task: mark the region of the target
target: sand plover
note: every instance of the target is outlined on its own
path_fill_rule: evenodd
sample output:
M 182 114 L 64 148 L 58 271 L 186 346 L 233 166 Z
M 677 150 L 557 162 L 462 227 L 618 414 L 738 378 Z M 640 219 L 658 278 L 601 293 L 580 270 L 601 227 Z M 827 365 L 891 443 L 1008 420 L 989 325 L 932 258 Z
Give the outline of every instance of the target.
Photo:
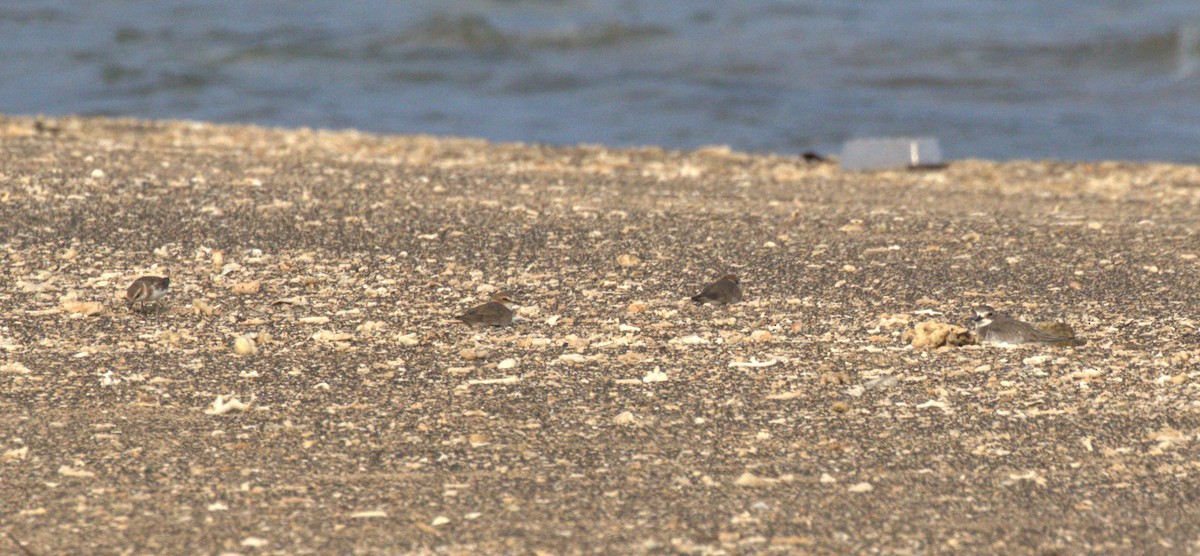
M 694 296 L 690 299 L 699 304 L 712 304 L 725 305 L 740 302 L 742 298 L 742 294 L 738 277 L 732 274 L 726 274 L 716 281 L 704 287 L 700 294 Z
M 502 327 L 511 325 L 513 321 L 513 315 L 512 306 L 516 304 L 512 296 L 507 292 L 498 292 L 492 296 L 489 302 L 472 308 L 464 313 L 453 318 L 473 327 Z
M 131 309 L 135 303 L 143 303 L 154 302 L 165 296 L 168 292 L 169 285 L 170 281 L 169 277 L 149 276 L 143 276 L 136 279 L 128 288 L 126 292 L 126 298 L 127 304 Z
M 980 343 L 1003 344 L 1034 344 L 1076 346 L 1084 343 L 1072 334 L 1056 334 L 1039 328 L 1025 322 L 1019 321 L 998 312 L 990 306 L 983 305 L 975 308 L 974 313 L 968 323 L 968 328 L 973 332 Z

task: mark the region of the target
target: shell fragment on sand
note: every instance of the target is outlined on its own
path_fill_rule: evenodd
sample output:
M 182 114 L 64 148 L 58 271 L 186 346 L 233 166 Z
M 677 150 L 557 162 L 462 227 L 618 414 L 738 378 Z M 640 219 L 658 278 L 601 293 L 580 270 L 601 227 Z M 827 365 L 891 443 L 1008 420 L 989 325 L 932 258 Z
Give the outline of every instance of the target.
M 258 350 L 257 345 L 253 339 L 245 335 L 243 335 L 236 338 L 233 345 L 233 351 L 238 355 L 247 356 L 257 354 Z
M 642 378 L 642 382 L 645 383 L 664 382 L 670 379 L 666 373 L 660 370 L 657 366 L 655 369 L 649 372 Z
M 322 330 L 315 333 L 310 336 L 314 341 L 329 343 L 349 341 L 355 339 L 352 334 L 327 330 Z
M 76 469 L 65 465 L 59 467 L 58 474 L 65 477 L 78 478 L 91 478 L 95 477 L 95 473 L 89 471 Z
M 848 488 L 848 492 L 853 493 L 865 493 L 874 490 L 874 488 L 872 484 L 868 482 L 860 482 Z
M 248 409 L 253 401 L 253 395 L 249 403 L 243 403 L 233 395 L 218 395 L 211 405 L 210 409 L 205 410 L 205 414 L 212 415 L 221 415 L 233 411 L 244 411 Z
M 379 510 L 370 510 L 366 511 L 362 511 L 351 513 L 349 517 L 357 519 L 380 518 L 385 518 L 389 516 L 385 511 Z
M 32 372 L 29 368 L 19 361 L 14 361 L 1 365 L 0 366 L 0 373 L 29 374 Z
M 772 366 L 780 362 L 776 358 L 772 358 L 765 361 L 760 361 L 755 357 L 751 357 L 749 362 L 734 361 L 727 364 L 731 368 L 760 368 Z
M 749 472 L 745 472 L 734 481 L 734 485 L 745 487 L 759 488 L 771 486 L 777 483 L 777 479 L 766 478 L 760 477 Z

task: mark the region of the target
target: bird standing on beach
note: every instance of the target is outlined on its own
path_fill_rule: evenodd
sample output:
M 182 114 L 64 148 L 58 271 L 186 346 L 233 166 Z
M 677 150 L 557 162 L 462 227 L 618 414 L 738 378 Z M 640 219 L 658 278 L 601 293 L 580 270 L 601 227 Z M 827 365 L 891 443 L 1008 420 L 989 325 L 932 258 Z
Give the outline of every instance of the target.
M 742 298 L 742 293 L 740 287 L 740 282 L 737 276 L 732 274 L 726 274 L 716 281 L 704 287 L 701 293 L 692 297 L 692 301 L 702 305 L 705 304 L 712 304 L 725 305 L 740 302 Z
M 489 302 L 472 308 L 464 313 L 453 318 L 473 327 L 503 327 L 510 326 L 513 321 L 513 313 L 512 308 L 516 303 L 511 295 L 507 292 L 499 292 L 492 296 Z
M 979 343 L 1002 344 L 1034 344 L 1075 346 L 1084 343 L 1070 334 L 1062 335 L 1049 332 L 1024 322 L 1012 318 L 998 312 L 985 304 L 974 309 L 974 315 L 969 321 L 968 326 L 976 336 Z
M 170 281 L 169 277 L 149 276 L 143 276 L 136 279 L 128 288 L 126 292 L 127 305 L 131 310 L 135 303 L 141 303 L 154 302 L 165 296 L 168 292 L 169 285 Z

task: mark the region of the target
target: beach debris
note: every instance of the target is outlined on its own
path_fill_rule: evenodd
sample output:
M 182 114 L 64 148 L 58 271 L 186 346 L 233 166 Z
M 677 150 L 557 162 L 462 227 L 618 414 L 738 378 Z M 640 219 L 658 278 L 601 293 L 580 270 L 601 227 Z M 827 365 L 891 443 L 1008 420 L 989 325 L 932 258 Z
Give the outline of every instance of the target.
M 296 296 L 292 297 L 278 299 L 271 302 L 271 305 L 279 305 L 302 306 L 308 305 L 308 302 L 306 298 L 302 296 Z
M 195 299 L 192 304 L 193 308 L 193 313 L 197 315 L 213 316 L 216 312 L 215 308 L 205 300 L 201 299 Z
M 233 344 L 233 349 L 236 354 L 244 356 L 253 355 L 257 354 L 258 350 L 257 345 L 248 335 L 243 335 L 236 338 Z
M 77 478 L 91 478 L 95 477 L 95 473 L 88 471 L 73 468 L 69 466 L 64 465 L 59 467 L 57 471 L 59 475 L 66 477 Z
M 803 396 L 804 392 L 800 390 L 793 391 L 777 394 L 770 395 L 765 399 L 774 400 L 790 400 L 798 398 Z
M 912 320 L 912 316 L 904 313 L 888 314 L 886 313 L 879 316 L 878 329 L 890 329 L 896 326 L 907 326 Z
M 661 371 L 659 367 L 655 367 L 655 369 L 647 373 L 642 379 L 643 383 L 663 382 L 669 380 L 667 373 Z
M 84 316 L 90 316 L 101 312 L 104 308 L 102 304 L 95 302 L 72 300 L 66 300 L 61 303 L 61 309 L 69 313 Z
M 6 450 L 0 457 L 0 462 L 8 462 L 12 461 L 23 460 L 27 458 L 29 453 L 29 446 L 24 446 L 20 448 Z
M 1022 361 L 1023 364 L 1029 366 L 1040 366 L 1051 360 L 1051 357 L 1047 355 L 1040 355 L 1024 358 Z
M 919 323 L 914 329 L 904 333 L 902 340 L 911 343 L 914 348 L 924 348 L 933 349 L 945 346 L 961 346 L 974 344 L 975 340 L 968 330 L 962 326 L 930 320 Z
M 353 339 L 355 337 L 351 334 L 342 332 L 335 332 L 328 330 L 321 330 L 311 335 L 311 339 L 312 339 L 318 342 L 333 343 L 338 342 L 345 342 Z
M 895 138 L 862 138 L 849 140 L 844 145 L 839 159 L 843 169 L 865 171 L 882 170 L 936 168 L 944 167 L 937 138 L 926 137 L 922 138 L 897 137 Z
M 755 357 L 751 357 L 749 362 L 735 361 L 731 362 L 727 365 L 731 368 L 758 368 L 769 367 L 778 364 L 779 360 L 773 357 L 765 361 L 760 361 Z
M 760 477 L 750 472 L 745 472 L 734 481 L 734 486 L 739 486 L 755 488 L 769 487 L 777 483 L 778 479 Z
M 1033 482 L 1038 486 L 1043 487 L 1047 485 L 1047 480 L 1035 471 L 1031 470 L 1024 473 L 1012 473 L 1008 475 L 1008 480 L 1001 482 L 1006 486 L 1010 486 L 1018 482 L 1025 481 Z
M 240 295 L 258 293 L 261 288 L 261 282 L 256 280 L 257 281 L 243 282 L 232 285 L 230 289 L 232 293 Z
M 597 362 L 605 360 L 605 356 L 601 354 L 597 354 L 589 356 L 585 356 L 577 353 L 569 353 L 558 356 L 560 357 L 550 364 L 565 364 L 571 366 Z
M 385 511 L 379 510 L 369 510 L 365 511 L 360 511 L 349 514 L 351 518 L 359 519 L 376 518 L 385 518 L 389 516 Z
M 632 425 L 637 423 L 638 419 L 634 414 L 628 411 L 625 411 L 615 416 L 613 420 L 614 424 L 619 425 Z
M 853 493 L 863 493 L 870 492 L 874 490 L 874 488 L 872 484 L 868 482 L 860 482 L 847 488 L 848 492 Z
M 459 356 L 466 361 L 471 361 L 485 359 L 491 354 L 486 349 L 478 348 L 465 348 L 459 351 Z
M 938 400 L 929 400 L 925 402 L 914 406 L 919 409 L 934 408 L 943 409 L 941 410 L 948 411 L 949 409 L 948 405 L 946 402 Z
M 646 360 L 646 356 L 640 353 L 634 352 L 627 352 L 616 357 L 617 361 L 626 365 L 633 365 Z
M 899 384 L 899 380 L 893 375 L 884 375 L 866 381 L 863 385 L 866 389 L 876 389 L 893 387 Z
M 30 369 L 22 363 L 18 361 L 14 361 L 0 365 L 0 373 L 27 374 L 31 373 Z
M 238 398 L 231 394 L 227 395 L 218 394 L 216 398 L 211 405 L 210 409 L 205 410 L 205 414 L 212 415 L 221 415 L 233 411 L 246 411 L 254 399 L 252 395 L 250 403 L 243 403 Z

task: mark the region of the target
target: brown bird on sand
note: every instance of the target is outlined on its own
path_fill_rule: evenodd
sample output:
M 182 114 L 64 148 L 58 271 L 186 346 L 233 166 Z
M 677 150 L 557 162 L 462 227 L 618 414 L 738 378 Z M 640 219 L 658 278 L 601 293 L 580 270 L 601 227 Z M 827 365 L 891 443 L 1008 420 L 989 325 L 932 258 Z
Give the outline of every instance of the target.
M 473 327 L 501 327 L 510 326 L 513 321 L 513 313 L 512 308 L 516 303 L 508 292 L 499 292 L 492 296 L 489 302 L 472 308 L 466 312 L 453 318 Z
M 169 277 L 149 276 L 143 276 L 136 279 L 127 289 L 126 294 L 127 306 L 132 309 L 135 303 L 145 303 L 154 302 L 165 296 L 168 292 L 169 285 L 170 281 Z
M 1071 334 L 1055 334 L 1007 316 L 986 305 L 982 305 L 974 308 L 974 315 L 969 321 L 968 325 L 980 343 L 1001 344 L 1035 344 L 1069 346 L 1081 345 L 1085 343 Z
M 691 300 L 699 304 L 712 304 L 725 305 L 740 302 L 742 298 L 742 294 L 738 277 L 732 274 L 726 274 L 716 281 L 704 287 L 701 293 L 691 298 Z

